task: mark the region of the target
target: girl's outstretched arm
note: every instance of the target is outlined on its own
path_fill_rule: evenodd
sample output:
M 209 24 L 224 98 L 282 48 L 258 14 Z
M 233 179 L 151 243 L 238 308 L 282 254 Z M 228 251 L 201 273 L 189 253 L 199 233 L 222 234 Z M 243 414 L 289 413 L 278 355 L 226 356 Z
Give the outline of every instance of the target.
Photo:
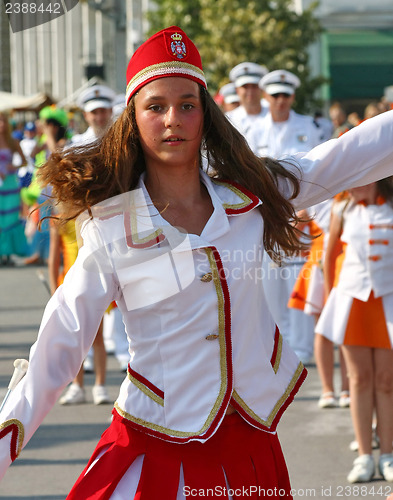
M 393 175 L 393 111 L 389 111 L 367 120 L 337 139 L 332 139 L 314 148 L 306 153 L 299 153 L 282 161 L 285 167 L 295 172 L 300 172 L 300 193 L 293 202 L 296 209 L 306 208 L 331 197 L 340 192 L 350 188 L 365 185 L 383 178 Z M 279 184 L 282 191 L 290 196 L 291 186 L 287 180 L 280 180 Z

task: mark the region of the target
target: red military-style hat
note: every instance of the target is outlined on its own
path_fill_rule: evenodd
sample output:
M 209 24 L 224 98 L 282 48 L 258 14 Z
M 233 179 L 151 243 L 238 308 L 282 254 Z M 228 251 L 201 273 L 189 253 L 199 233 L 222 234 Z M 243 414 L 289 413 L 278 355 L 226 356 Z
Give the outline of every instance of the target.
M 178 76 L 190 79 L 202 85 L 207 88 L 206 80 L 203 72 L 201 58 L 196 46 L 180 28 L 176 26 L 172 26 L 162 30 L 151 37 L 138 48 L 133 55 L 128 65 L 126 76 L 127 80 L 126 105 L 132 96 L 143 86 L 153 80 L 164 77 Z

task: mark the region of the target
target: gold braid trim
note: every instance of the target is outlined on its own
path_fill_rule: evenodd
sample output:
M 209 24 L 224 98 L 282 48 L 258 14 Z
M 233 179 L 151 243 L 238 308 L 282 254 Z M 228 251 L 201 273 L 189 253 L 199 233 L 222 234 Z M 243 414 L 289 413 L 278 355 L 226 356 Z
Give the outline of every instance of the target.
M 164 399 L 155 393 L 145 385 L 134 377 L 128 372 L 127 371 L 127 376 L 130 381 L 140 390 L 159 405 L 164 406 Z
M 244 201 L 237 204 L 233 204 L 223 203 L 222 205 L 224 209 L 232 209 L 236 210 L 244 208 L 251 204 L 252 200 L 244 193 L 239 189 L 232 185 L 228 183 L 220 181 L 213 179 L 211 179 L 212 182 L 219 185 L 224 186 L 229 189 L 233 192 L 240 198 Z
M 216 290 L 217 295 L 218 317 L 218 330 L 219 337 L 218 337 L 220 348 L 220 360 L 221 382 L 220 393 L 213 408 L 213 412 L 217 412 L 222 402 L 226 390 L 227 382 L 226 342 L 225 335 L 225 321 L 224 300 L 224 296 L 220 280 L 218 269 L 214 258 L 213 251 L 209 248 L 204 248 L 207 255 L 212 273 L 212 277 Z
M 171 436 L 178 437 L 189 437 L 204 434 L 210 426 L 216 415 L 222 403 L 227 387 L 227 373 L 226 350 L 225 327 L 224 296 L 220 281 L 218 269 L 214 258 L 213 251 L 209 248 L 204 248 L 210 264 L 214 284 L 216 289 L 218 306 L 218 338 L 220 349 L 220 360 L 221 382 L 219 394 L 204 424 L 199 430 L 191 432 L 179 431 L 158 425 L 134 416 L 120 408 L 117 402 L 114 407 L 123 418 L 149 429 Z
M 281 361 L 282 351 L 283 339 L 281 334 L 279 334 L 279 338 L 277 348 L 277 353 L 275 361 L 273 368 L 274 372 L 277 374 L 278 369 Z
M 292 378 L 285 391 L 281 397 L 277 402 L 274 407 L 272 411 L 266 420 L 261 419 L 245 402 L 234 389 L 233 393 L 233 397 L 235 400 L 247 413 L 250 416 L 256 421 L 265 426 L 269 428 L 272 424 L 275 417 L 277 413 L 283 404 L 287 399 L 293 390 L 296 383 L 304 368 L 303 364 L 300 362 Z
M 131 237 L 134 242 L 138 244 L 143 244 L 155 239 L 162 234 L 162 230 L 163 229 L 159 228 L 147 236 L 143 238 L 139 238 L 139 236 L 137 224 L 137 217 L 136 212 L 133 211 L 130 215 L 131 233 Z
M 171 61 L 167 62 L 159 63 L 146 67 L 135 75 L 130 81 L 127 86 L 126 91 L 138 80 L 143 78 L 146 75 L 150 73 L 154 74 L 156 72 L 168 70 L 174 68 L 187 72 L 196 73 L 201 80 L 205 82 L 205 77 L 203 71 L 198 67 L 191 64 L 185 62 L 175 61 Z
M 1 431 L 12 425 L 16 425 L 18 430 L 17 442 L 16 457 L 19 456 L 20 453 L 22 449 L 24 438 L 24 428 L 23 423 L 16 419 L 10 419 L 1 424 L 0 425 L 0 431 Z

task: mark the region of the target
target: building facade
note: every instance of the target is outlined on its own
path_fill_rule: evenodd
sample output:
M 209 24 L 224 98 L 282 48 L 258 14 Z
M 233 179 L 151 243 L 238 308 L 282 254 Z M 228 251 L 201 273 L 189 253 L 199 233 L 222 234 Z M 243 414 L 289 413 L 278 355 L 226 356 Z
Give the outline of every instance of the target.
M 56 102 L 66 100 L 93 78 L 103 81 L 117 92 L 125 92 L 126 38 L 126 3 L 121 0 L 103 0 L 99 2 L 82 0 L 73 8 L 60 17 L 44 24 L 14 33 L 9 29 L 10 53 L 10 89 L 4 88 L 0 90 L 8 90 L 15 94 L 28 96 L 40 92 L 47 94 Z
M 311 67 L 314 75 L 321 74 L 329 79 L 329 83 L 322 88 L 321 97 L 325 102 L 340 101 L 355 109 L 360 109 L 373 100 L 379 100 L 385 93 L 386 87 L 393 85 L 393 2 L 388 0 L 320 0 L 316 14 L 325 30 L 320 39 L 311 49 Z M 307 8 L 312 0 L 294 0 L 297 9 Z
M 119 93 L 125 92 L 125 69 L 132 54 L 143 41 L 148 28 L 145 13 L 154 7 L 154 0 L 80 0 L 75 7 L 51 22 L 15 33 L 10 30 L 4 12 L 0 24 L 2 66 L 0 70 L 0 89 L 27 96 L 40 92 L 49 95 L 53 100 L 69 104 L 80 88 L 87 84 L 92 77 L 98 78 Z M 336 100 L 360 106 L 383 95 L 385 87 L 393 85 L 393 0 L 320 0 L 316 13 L 325 30 L 319 40 L 310 49 L 310 62 L 313 75 L 323 75 L 330 81 L 320 89 L 320 96 L 327 105 Z M 312 0 L 293 0 L 294 8 L 300 12 L 311 4 Z

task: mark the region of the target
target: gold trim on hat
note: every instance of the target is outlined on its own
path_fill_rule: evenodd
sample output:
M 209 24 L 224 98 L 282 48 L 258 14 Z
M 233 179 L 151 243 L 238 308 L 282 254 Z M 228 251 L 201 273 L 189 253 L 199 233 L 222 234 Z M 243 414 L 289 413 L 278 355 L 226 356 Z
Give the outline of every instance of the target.
M 204 73 L 200 68 L 189 63 L 177 61 L 169 61 L 152 65 L 151 65 L 138 72 L 130 81 L 127 85 L 126 92 L 126 101 L 131 96 L 135 89 L 137 87 L 142 83 L 153 77 L 165 76 L 169 74 L 184 75 L 192 76 L 198 79 L 206 86 L 207 85 Z

